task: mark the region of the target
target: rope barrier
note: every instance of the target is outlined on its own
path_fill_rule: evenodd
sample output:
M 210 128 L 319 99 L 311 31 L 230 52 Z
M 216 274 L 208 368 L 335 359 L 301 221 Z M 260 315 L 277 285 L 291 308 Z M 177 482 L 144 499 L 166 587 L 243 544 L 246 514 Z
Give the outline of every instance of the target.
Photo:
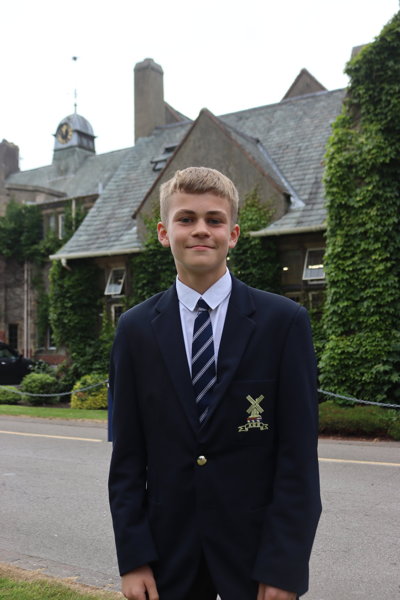
M 337 398 L 346 400 L 367 405 L 373 405 L 385 408 L 389 408 L 398 409 L 400 408 L 400 404 L 390 404 L 377 402 L 369 401 L 362 400 L 351 397 L 333 393 L 320 389 L 316 390 L 322 394 Z
M 41 393 L 35 393 L 23 392 L 19 390 L 11 388 L 7 386 L 3 387 L 9 392 L 18 394 L 22 396 L 49 397 L 56 397 L 69 395 L 73 393 L 75 394 L 84 391 L 100 386 L 107 384 L 109 380 L 104 380 L 106 381 L 96 383 L 79 389 L 66 392 L 55 393 L 51 394 Z M 4 386 L 0 386 L 0 388 Z
M 19 390 L 4 386 L 9 392 L 18 394 L 22 396 L 24 395 L 29 396 L 52 397 L 65 396 L 85 391 L 107 384 L 108 380 L 103 381 L 75 390 L 64 392 L 50 394 L 46 394 L 23 392 Z M 383 403 L 363 400 L 352 397 L 326 391 L 322 389 L 318 389 L 317 391 L 322 394 L 332 397 L 366 405 L 372 405 L 384 408 L 400 409 L 400 404 L 395 404 Z

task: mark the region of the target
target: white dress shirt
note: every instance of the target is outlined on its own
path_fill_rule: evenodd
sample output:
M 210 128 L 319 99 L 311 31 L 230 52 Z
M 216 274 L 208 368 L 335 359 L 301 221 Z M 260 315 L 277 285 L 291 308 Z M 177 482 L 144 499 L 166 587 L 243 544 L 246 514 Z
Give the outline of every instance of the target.
M 232 282 L 230 273 L 227 269 L 224 275 L 202 294 L 199 293 L 183 283 L 177 278 L 176 283 L 176 287 L 179 303 L 181 322 L 186 352 L 190 373 L 191 371 L 191 359 L 194 322 L 198 313 L 195 309 L 199 298 L 203 298 L 210 308 L 210 315 L 213 332 L 214 350 L 215 357 L 217 362 L 218 353 L 232 286 Z

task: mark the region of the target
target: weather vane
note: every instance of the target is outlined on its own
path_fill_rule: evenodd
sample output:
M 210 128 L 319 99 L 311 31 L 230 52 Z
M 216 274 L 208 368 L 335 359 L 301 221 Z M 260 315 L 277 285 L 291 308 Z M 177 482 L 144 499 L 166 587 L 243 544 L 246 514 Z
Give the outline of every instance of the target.
M 75 85 L 74 92 L 74 112 L 76 115 L 77 111 L 77 89 L 76 85 Z M 72 56 L 72 59 L 75 64 L 79 58 L 76 56 Z M 75 70 L 75 84 L 76 84 L 76 68 Z

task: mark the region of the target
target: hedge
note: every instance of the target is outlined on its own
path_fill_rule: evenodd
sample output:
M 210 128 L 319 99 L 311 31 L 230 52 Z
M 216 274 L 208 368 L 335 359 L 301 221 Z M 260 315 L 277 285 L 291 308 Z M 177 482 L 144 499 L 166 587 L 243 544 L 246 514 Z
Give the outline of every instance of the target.
M 326 401 L 319 406 L 319 432 L 323 434 L 334 435 L 369 437 L 389 437 L 395 440 L 400 440 L 400 410 L 395 409 L 391 410 L 375 406 L 341 406 L 332 401 Z

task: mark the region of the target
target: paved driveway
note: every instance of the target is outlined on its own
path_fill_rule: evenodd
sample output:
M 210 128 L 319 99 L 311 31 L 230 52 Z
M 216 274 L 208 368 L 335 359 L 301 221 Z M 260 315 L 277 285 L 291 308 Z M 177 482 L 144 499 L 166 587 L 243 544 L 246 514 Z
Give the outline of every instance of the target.
M 0 544 L 0 561 L 31 569 L 42 568 L 50 574 L 63 577 L 75 577 L 83 583 L 118 589 L 119 584 L 106 491 L 106 482 L 111 446 L 106 441 L 106 427 L 102 424 L 46 421 L 20 418 L 0 417 L 0 487 L 1 499 Z M 400 544 L 399 540 L 400 444 L 395 442 L 356 442 L 320 440 L 320 462 L 324 509 L 314 549 L 311 566 L 311 585 L 307 600 L 351 600 L 373 598 L 380 600 L 393 600 L 400 597 Z

